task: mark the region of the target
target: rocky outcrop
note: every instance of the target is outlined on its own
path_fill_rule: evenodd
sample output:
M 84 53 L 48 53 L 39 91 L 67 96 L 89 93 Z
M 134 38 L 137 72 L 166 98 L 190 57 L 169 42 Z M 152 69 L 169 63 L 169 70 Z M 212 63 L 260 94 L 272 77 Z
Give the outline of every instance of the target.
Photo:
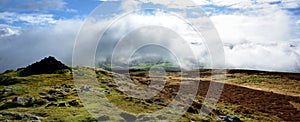
M 26 76 L 38 74 L 45 74 L 62 73 L 66 71 L 64 70 L 70 70 L 70 68 L 54 58 L 55 57 L 48 56 L 50 57 L 45 58 L 40 61 L 30 65 L 25 68 L 21 70 L 20 75 L 21 76 Z

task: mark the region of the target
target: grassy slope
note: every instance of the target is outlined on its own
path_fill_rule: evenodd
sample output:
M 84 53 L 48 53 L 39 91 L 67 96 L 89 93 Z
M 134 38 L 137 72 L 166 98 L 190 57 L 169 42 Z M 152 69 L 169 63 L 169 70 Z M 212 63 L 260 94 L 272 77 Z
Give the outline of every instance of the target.
M 73 85 L 72 75 L 70 73 L 64 74 L 47 74 L 35 75 L 24 77 L 18 77 L 17 72 L 9 72 L 11 73 L 2 74 L 1 77 L 10 77 L 10 80 L 14 79 L 15 80 L 20 81 L 20 83 L 8 85 L 6 86 L 0 85 L 0 89 L 9 88 L 13 88 L 13 93 L 9 95 L 2 96 L 1 99 L 0 106 L 2 106 L 6 103 L 11 101 L 15 97 L 20 97 L 27 98 L 32 97 L 36 99 L 41 97 L 40 92 L 46 92 L 50 90 L 55 86 L 61 86 L 64 84 Z M 45 105 L 35 107 L 13 107 L 6 109 L 1 109 L 0 112 L 26 113 L 30 113 L 39 116 L 43 117 L 42 120 L 45 121 L 50 120 L 48 121 L 54 120 L 71 121 L 75 120 L 80 121 L 90 120 L 92 116 L 87 112 L 85 108 L 81 107 L 52 107 L 46 108 Z M 68 94 L 68 96 L 64 99 L 60 99 L 55 103 L 63 102 L 67 102 L 73 100 L 79 100 L 78 96 L 72 94 Z M 3 118 L 0 117 L 0 120 L 6 119 L 5 117 Z
M 70 73 L 60 74 L 47 74 L 35 75 L 24 77 L 19 77 L 15 71 L 3 74 L 1 74 L 2 81 L 0 81 L 0 84 L 2 84 L 8 81 L 15 81 L 10 84 L 0 85 L 0 89 L 0 90 L 6 88 L 13 88 L 13 92 L 11 94 L 1 95 L 0 106 L 4 107 L 5 103 L 12 101 L 11 100 L 15 97 L 33 97 L 37 99 L 41 99 L 40 92 L 46 92 L 53 89 L 54 86 L 61 86 L 64 84 L 70 85 L 74 85 L 74 82 Z M 26 113 L 30 113 L 42 117 L 42 121 L 51 121 L 55 120 L 68 121 L 93 121 L 92 116 L 87 111 L 84 107 L 75 107 L 71 106 L 67 107 L 52 107 L 46 108 L 47 103 L 45 105 L 33 107 L 16 107 L 4 108 L 0 109 L 0 112 Z M 285 94 L 292 95 L 299 94 L 299 81 L 280 77 L 276 76 L 261 76 L 240 74 L 236 74 L 228 77 L 228 83 L 237 85 L 241 85 L 261 88 L 263 90 L 271 90 Z M 148 112 L 152 112 L 160 109 L 165 106 L 154 104 L 148 104 L 143 101 L 138 99 L 128 100 L 125 95 L 116 90 L 112 87 L 108 87 L 106 82 L 112 82 L 112 79 L 106 71 L 99 70 L 97 74 L 101 88 L 108 88 L 111 94 L 106 96 L 109 100 L 120 108 L 128 111 L 133 113 Z M 247 115 L 233 111 L 240 106 L 238 106 L 219 102 L 216 107 L 216 111 L 218 111 L 226 115 L 234 115 L 239 117 L 245 121 L 280 121 L 281 119 L 277 117 L 265 114 L 260 112 L 256 112 L 252 115 Z M 57 103 L 66 101 L 79 100 L 79 97 L 75 94 L 70 93 L 63 99 L 58 99 Z M 186 113 L 185 116 L 180 119 L 180 121 L 187 121 L 191 119 L 199 120 L 198 114 Z M 208 120 L 218 120 L 216 115 L 213 114 L 206 119 Z M 10 119 L 3 116 L 0 120 Z M 117 117 L 111 119 L 120 120 L 122 119 Z M 200 101 L 204 98 L 199 98 L 195 101 Z M 294 103 L 296 107 L 299 103 Z M 91 105 L 96 107 L 98 105 Z

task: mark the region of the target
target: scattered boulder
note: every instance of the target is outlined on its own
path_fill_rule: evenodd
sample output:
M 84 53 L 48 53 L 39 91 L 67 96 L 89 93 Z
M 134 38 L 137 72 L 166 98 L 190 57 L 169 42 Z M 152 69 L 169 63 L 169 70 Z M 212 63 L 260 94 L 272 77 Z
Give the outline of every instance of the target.
M 100 117 L 96 120 L 101 121 L 108 121 L 110 119 L 109 116 L 108 116 L 105 115 Z
M 15 115 L 11 112 L 2 112 L 1 114 L 0 112 L 1 115 L 6 116 L 11 116 Z
M 51 90 L 48 91 L 48 94 L 57 94 L 59 91 L 51 89 Z
M 53 106 L 54 107 L 58 106 L 58 105 L 52 102 L 46 106 L 46 108 L 49 107 Z
M 38 116 L 32 115 L 31 115 L 30 119 L 33 120 L 40 120 Z
M 195 114 L 198 114 L 199 113 L 197 109 L 198 108 L 195 108 L 192 106 L 188 108 L 187 111 L 187 112 Z
M 41 106 L 41 105 L 45 105 L 47 102 L 47 101 L 40 99 L 30 98 L 26 98 L 16 97 L 12 99 L 12 104 L 23 107 L 27 107 L 32 106 L 32 107 L 36 105 Z
M 21 120 L 25 118 L 24 114 L 16 114 L 15 117 L 16 120 Z
M 122 117 L 127 121 L 130 122 L 135 121 L 137 119 L 136 116 L 128 113 L 123 112 L 119 115 Z
M 71 90 L 71 88 L 67 88 L 63 90 L 61 91 L 63 92 L 67 92 L 68 94 Z
M 89 86 L 83 86 L 79 88 L 83 91 L 91 91 L 91 87 Z
M 148 99 L 144 101 L 146 101 L 146 102 L 151 104 L 155 102 L 151 99 Z
M 14 98 L 13 98 L 12 102 L 16 104 L 18 104 L 24 106 L 28 103 L 28 99 L 24 98 L 16 97 Z
M 76 100 L 73 100 L 67 103 L 70 105 L 73 106 L 79 106 L 80 105 L 78 101 Z
M 160 120 L 166 120 L 168 118 L 162 115 L 158 115 L 157 118 Z
M 65 88 L 71 88 L 69 89 L 73 88 L 73 85 L 63 84 L 64 85 L 60 85 Z
M 40 117 L 38 117 L 38 116 L 26 113 L 22 114 L 18 113 L 15 114 L 11 112 L 2 112 L 1 115 L 5 116 L 9 116 L 15 119 L 16 120 L 26 120 L 24 119 L 28 120 L 28 118 L 30 122 L 35 121 L 40 121 Z
M 140 115 L 139 117 L 138 115 L 138 119 L 141 121 L 148 121 L 155 120 L 155 118 L 151 116 L 144 115 Z
M 49 101 L 54 101 L 54 102 L 58 101 L 55 96 L 51 95 L 47 95 L 47 96 L 41 98 L 48 100 Z
M 226 116 L 220 115 L 219 118 L 224 121 L 227 122 L 242 122 L 238 117 L 234 116 Z
M 4 90 L 3 88 L 0 92 L 3 94 L 6 94 L 13 91 L 13 88 L 6 88 Z
M 99 90 L 99 92 L 103 93 L 110 94 L 110 93 L 109 89 L 105 89 L 107 90 Z
M 67 107 L 67 103 L 65 102 L 60 102 L 62 103 L 58 103 L 57 107 Z
M 48 95 L 48 93 L 44 92 L 40 92 L 39 95 L 44 96 Z

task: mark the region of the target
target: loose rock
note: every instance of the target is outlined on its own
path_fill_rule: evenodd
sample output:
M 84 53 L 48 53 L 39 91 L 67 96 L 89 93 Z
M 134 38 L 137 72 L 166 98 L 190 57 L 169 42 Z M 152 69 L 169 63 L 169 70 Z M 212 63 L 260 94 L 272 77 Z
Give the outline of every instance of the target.
M 105 115 L 100 117 L 96 120 L 101 121 L 108 121 L 109 120 L 109 116 L 108 116 Z
M 76 100 L 73 100 L 67 103 L 70 105 L 73 106 L 79 106 L 80 105 L 78 101 Z
M 55 107 L 58 106 L 58 105 L 54 103 L 51 103 L 47 105 L 46 108 L 48 107 L 55 106 Z
M 15 97 L 12 101 L 13 103 L 23 105 L 23 106 L 26 105 L 27 101 L 25 98 Z
M 224 121 L 227 122 L 242 122 L 238 117 L 234 116 L 224 116 L 220 115 L 219 118 Z
M 67 104 L 64 102 L 60 103 L 56 106 L 61 107 L 67 107 Z
M 156 117 L 160 120 L 166 120 L 168 118 L 162 115 L 160 115 Z
M 137 119 L 136 116 L 135 116 L 131 114 L 122 112 L 120 115 L 122 117 L 127 121 L 130 122 L 135 121 Z

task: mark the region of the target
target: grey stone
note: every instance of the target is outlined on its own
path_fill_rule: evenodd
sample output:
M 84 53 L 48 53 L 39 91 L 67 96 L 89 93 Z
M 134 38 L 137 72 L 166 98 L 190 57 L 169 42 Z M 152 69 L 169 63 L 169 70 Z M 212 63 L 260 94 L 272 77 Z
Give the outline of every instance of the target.
M 45 96 L 49 94 L 45 92 L 44 92 L 40 92 L 39 94 L 43 96 Z
M 60 89 L 62 87 L 58 86 L 55 86 L 52 88 L 56 89 Z
M 71 85 L 63 84 L 62 86 L 65 88 L 73 88 L 73 86 Z
M 227 122 L 242 122 L 238 117 L 234 116 L 224 116 L 220 115 L 219 118 L 224 121 Z
M 101 121 L 108 121 L 110 119 L 109 116 L 108 116 L 105 115 L 100 117 L 96 120 Z
M 162 115 L 160 115 L 156 117 L 160 120 L 166 120 L 168 118 Z
M 146 116 L 145 115 L 137 117 L 142 121 L 148 121 L 155 120 L 155 118 L 151 116 Z
M 70 92 L 72 90 L 69 88 L 67 88 L 62 91 L 66 92 Z
M 38 116 L 26 113 L 24 113 L 23 116 L 26 117 L 30 118 L 30 120 L 40 120 Z
M 26 104 L 26 99 L 24 98 L 16 97 L 11 101 L 14 103 L 24 105 Z
M 57 101 L 56 97 L 53 95 L 48 95 L 45 97 L 42 98 L 45 99 L 49 101 Z
M 91 91 L 91 87 L 89 86 L 82 86 L 80 89 L 83 91 Z
M 41 122 L 41 120 L 28 120 L 30 121 L 25 121 L 28 122 Z
M 31 115 L 30 119 L 33 120 L 40 120 L 38 116 L 32 115 Z
M 25 113 L 24 112 L 24 117 L 31 117 L 31 114 Z
M 2 90 L 1 89 L 2 94 L 6 94 L 6 93 L 14 91 L 13 90 L 13 88 L 6 88 Z
M 16 114 L 15 117 L 16 120 L 21 120 L 25 118 L 24 114 Z
M 56 106 L 54 107 L 58 106 L 58 105 L 52 102 L 52 103 L 49 104 L 45 107 L 47 107 Z
M 34 104 L 35 99 L 33 98 L 29 98 L 26 104 L 26 105 L 31 106 Z
M 73 100 L 67 103 L 70 105 L 73 106 L 79 106 L 79 102 L 77 100 Z
M 61 107 L 67 107 L 67 106 L 66 102 L 61 102 L 63 103 L 60 103 L 56 106 Z
M 135 121 L 137 119 L 136 116 L 128 113 L 123 112 L 119 115 L 122 117 L 127 121 L 130 122 Z
M 2 112 L 1 114 L 4 116 L 12 116 L 15 115 L 11 112 Z
M 10 122 L 10 120 L 1 120 L 0 122 Z

